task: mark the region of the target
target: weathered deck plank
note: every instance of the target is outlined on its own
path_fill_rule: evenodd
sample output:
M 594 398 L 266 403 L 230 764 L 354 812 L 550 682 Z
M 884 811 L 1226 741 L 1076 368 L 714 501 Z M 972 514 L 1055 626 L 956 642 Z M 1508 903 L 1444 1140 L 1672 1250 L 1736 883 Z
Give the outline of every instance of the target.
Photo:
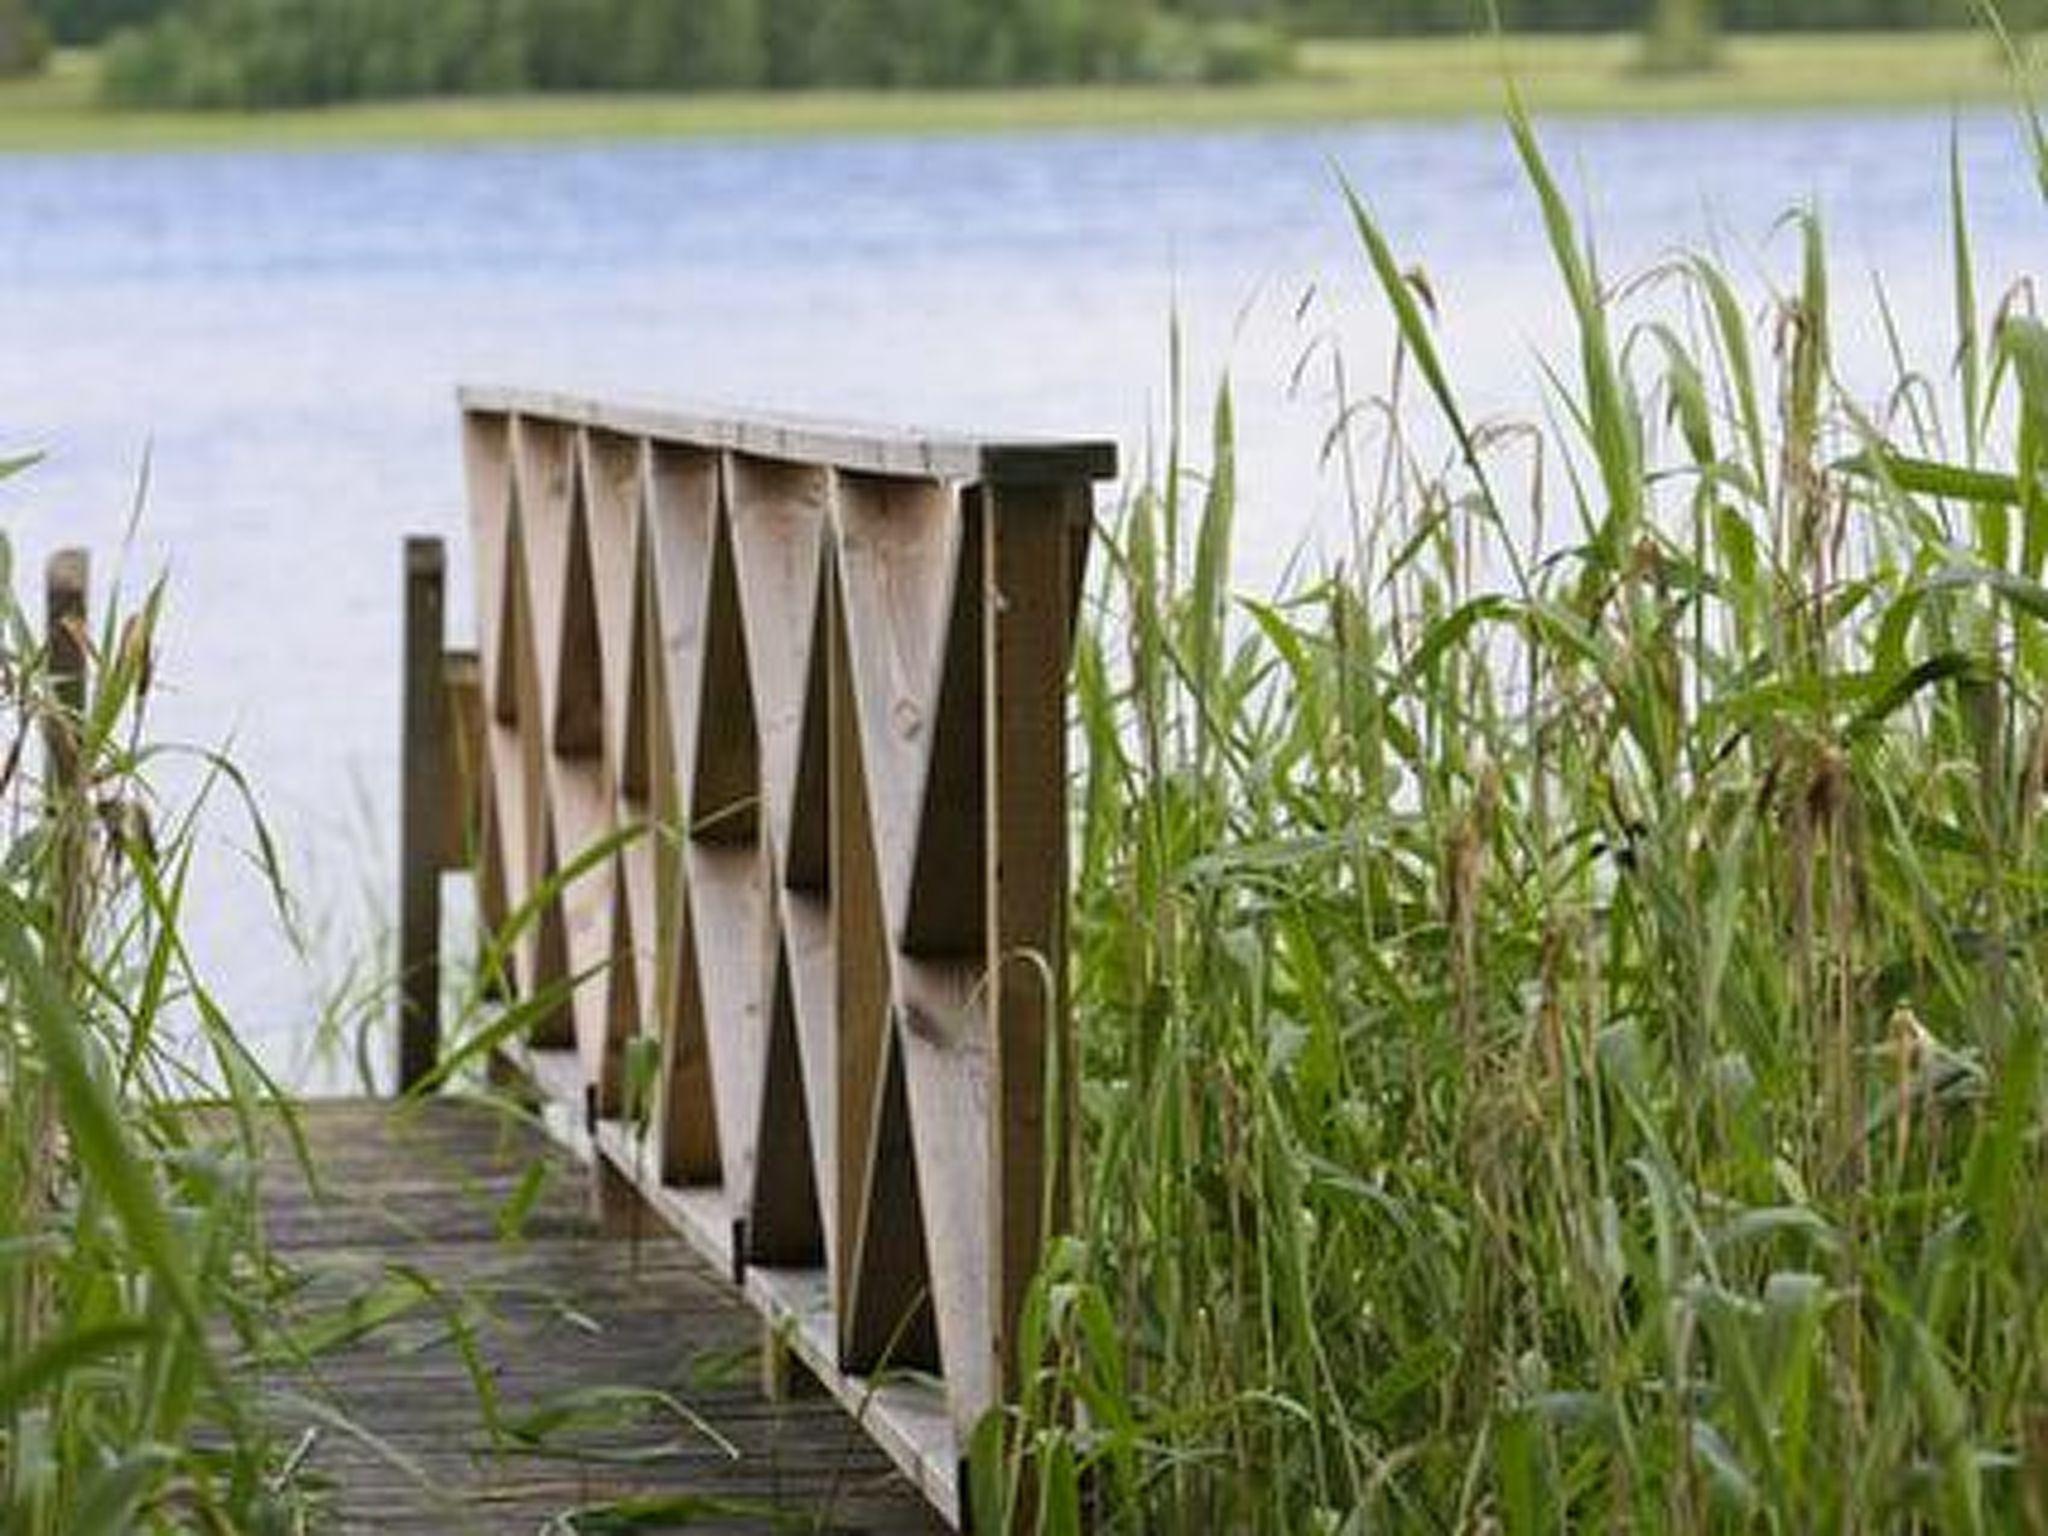
M 677 1500 L 670 1522 L 588 1529 L 914 1533 L 941 1530 L 928 1508 L 834 1401 L 821 1397 L 770 1404 L 760 1395 L 758 1318 L 719 1276 L 651 1219 L 640 1235 L 601 1237 L 588 1213 L 584 1173 L 537 1130 L 483 1104 L 438 1100 L 410 1110 L 357 1102 L 309 1105 L 302 1119 L 321 1187 L 311 1191 L 280 1140 L 265 1166 L 265 1217 L 272 1246 L 305 1281 L 303 1307 L 310 1320 L 406 1271 L 428 1277 L 440 1294 L 357 1340 L 273 1381 L 281 1389 L 319 1392 L 334 1416 L 319 1429 L 300 1475 L 329 1493 L 333 1528 L 345 1532 L 569 1532 L 568 1513 L 620 1501 Z M 692 1416 L 570 1424 L 526 1440 L 517 1432 L 579 1393 L 619 1388 L 666 1394 Z M 487 1375 L 500 1433 L 495 1437 L 458 1335 L 467 1332 Z M 510 1240 L 500 1232 L 533 1166 L 548 1172 Z

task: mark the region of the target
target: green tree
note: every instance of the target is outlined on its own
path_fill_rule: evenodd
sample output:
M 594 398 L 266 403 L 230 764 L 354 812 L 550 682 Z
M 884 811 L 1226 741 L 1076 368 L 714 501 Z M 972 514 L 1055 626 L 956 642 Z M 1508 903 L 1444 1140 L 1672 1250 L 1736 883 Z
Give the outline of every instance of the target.
M 120 29 L 152 22 L 169 8 L 174 0 L 33 0 L 32 8 L 39 14 L 56 42 L 66 46 L 98 43 Z
M 835 75 L 830 48 L 839 28 L 835 22 L 836 14 L 844 9 L 849 0 L 766 0 L 763 21 L 764 71 L 767 84 L 780 88 L 803 88 L 827 83 Z
M 0 76 L 16 76 L 34 73 L 42 67 L 47 57 L 49 44 L 48 33 L 42 20 L 31 8 L 27 0 L 0 0 Z
M 119 34 L 108 46 L 103 80 L 110 99 L 124 104 L 202 107 L 273 107 L 372 98 L 515 90 L 653 90 L 839 86 L 925 87 L 1113 77 L 1137 71 L 1159 0 L 183 0 L 148 26 Z M 1254 24 L 1226 18 L 1182 23 L 1182 30 L 1207 36 Z
M 626 22 L 628 58 L 640 61 L 641 84 L 651 87 L 733 89 L 761 84 L 767 69 L 760 0 L 693 0 L 685 5 L 662 0 L 637 0 Z
M 1719 25 L 1714 0 L 1653 0 L 1646 25 L 1643 56 L 1645 67 L 1658 72 L 1687 72 L 1710 68 L 1717 62 L 1719 50 Z

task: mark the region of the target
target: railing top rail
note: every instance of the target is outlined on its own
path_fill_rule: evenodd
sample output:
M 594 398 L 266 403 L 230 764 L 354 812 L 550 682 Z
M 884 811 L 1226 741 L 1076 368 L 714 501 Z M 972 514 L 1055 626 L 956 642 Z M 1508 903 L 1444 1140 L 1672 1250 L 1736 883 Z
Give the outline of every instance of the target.
M 556 393 L 495 386 L 466 386 L 457 392 L 463 411 L 474 414 L 518 415 L 715 451 L 732 451 L 770 459 L 824 465 L 859 473 L 969 482 L 1036 483 L 1112 479 L 1118 471 L 1118 451 L 1114 442 L 1024 436 L 993 440 L 776 414 L 772 415 L 715 408 L 681 408 L 602 401 Z

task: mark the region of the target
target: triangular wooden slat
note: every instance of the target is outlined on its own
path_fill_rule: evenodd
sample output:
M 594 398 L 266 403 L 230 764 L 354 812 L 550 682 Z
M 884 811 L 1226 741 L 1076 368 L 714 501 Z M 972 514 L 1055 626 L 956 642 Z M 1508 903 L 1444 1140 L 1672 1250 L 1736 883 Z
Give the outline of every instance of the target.
M 511 724 L 516 709 L 515 682 L 509 659 L 512 652 L 513 598 L 523 580 L 523 554 L 518 551 L 519 524 L 517 484 L 513 471 L 510 421 L 504 417 L 474 417 L 465 419 L 464 443 L 480 637 L 487 646 L 480 658 L 488 716 Z
M 755 1134 L 766 1042 L 764 983 L 767 979 L 765 901 L 767 894 L 759 848 L 725 843 L 693 842 L 688 849 L 685 889 L 697 951 L 699 988 L 714 1084 L 722 1170 L 728 1194 L 743 1199 L 753 1175 Z
M 756 1137 L 757 1152 L 746 1217 L 747 1259 L 750 1263 L 787 1267 L 814 1267 L 823 1261 L 823 1235 L 811 1143 L 811 1132 L 799 1059 L 799 1047 L 788 957 L 777 944 L 769 993 L 768 1038 Z
M 537 630 L 534 623 L 529 581 L 525 577 L 523 540 L 515 540 L 513 547 L 522 555 L 514 574 L 516 589 L 511 608 L 514 652 L 509 661 L 516 724 L 508 729 L 514 748 L 503 783 L 516 783 L 526 861 L 518 868 L 522 893 L 533 890 L 542 876 L 540 860 L 550 819 L 549 773 L 552 760 L 541 726 L 543 689 Z
M 565 677 L 559 654 L 568 630 L 565 613 L 581 493 L 574 431 L 561 424 L 515 418 L 512 430 L 518 515 L 523 557 L 525 616 L 539 670 L 541 688 L 540 713 L 529 718 L 545 727 L 534 734 L 551 743 L 559 740 L 561 713 L 556 694 Z
M 489 715 L 498 723 L 509 726 L 519 723 L 522 704 L 521 665 L 530 648 L 532 625 L 525 570 L 526 556 L 516 486 L 508 486 L 505 529 L 499 541 L 495 566 L 487 557 L 479 563 L 483 589 L 496 592 L 497 623 L 487 634 L 497 637 L 486 658 L 486 688 L 490 704 Z
M 835 589 L 829 604 L 831 831 L 830 947 L 833 959 L 835 1166 L 827 1197 L 835 1204 L 833 1280 L 844 1342 L 864 1200 L 872 1183 L 872 1134 L 881 1087 L 893 988 L 888 933 L 873 842 L 866 773 L 844 623 Z
M 854 700 L 857 704 L 881 888 L 891 936 L 901 932 L 937 706 L 940 656 L 962 536 L 952 496 L 941 486 L 920 482 L 888 482 L 842 475 L 836 509 L 840 537 L 837 571 Z
M 749 659 L 728 515 L 721 510 L 712 544 L 710 583 L 706 604 L 702 669 L 697 685 L 698 731 L 688 792 L 690 836 L 702 841 L 735 844 L 751 842 L 757 834 L 760 790 L 760 757 Z
M 820 1211 L 828 1268 L 836 1272 L 841 1262 L 839 1189 L 838 1058 L 833 917 L 828 903 L 806 893 L 786 891 L 780 897 L 784 943 L 789 971 L 791 1004 L 808 1125 L 815 1187 L 821 1192 Z
M 695 765 L 702 703 L 699 693 L 704 672 L 705 632 L 718 503 L 718 458 L 709 452 L 657 446 L 652 450 L 646 528 L 654 588 L 654 606 L 662 625 L 659 640 L 665 689 L 653 700 L 669 730 L 665 747 L 679 777 L 677 814 L 691 802 L 687 776 Z
M 735 457 L 729 462 L 729 528 L 746 645 L 747 672 L 759 740 L 759 781 L 774 845 L 788 848 L 810 661 L 808 650 L 815 631 L 820 567 L 831 480 L 827 470 Z M 707 708 L 717 708 L 717 695 L 706 695 Z
M 680 832 L 682 803 L 675 758 L 676 738 L 663 718 L 656 721 L 646 740 L 650 829 L 639 845 L 640 862 L 652 873 L 651 892 L 636 884 L 629 853 L 628 895 L 638 901 L 651 894 L 654 909 L 643 931 L 657 935 L 653 984 L 662 1043 L 660 1102 L 658 1112 L 661 1177 L 670 1184 L 716 1185 L 721 1177 L 719 1134 L 696 945 L 685 891 L 685 856 Z M 643 533 L 643 556 L 648 562 L 643 634 L 655 639 L 642 653 L 648 699 L 667 701 L 670 651 L 661 640 L 663 599 L 653 571 L 654 505 L 651 498 Z
M 582 869 L 560 892 L 571 974 L 580 979 L 571 995 L 576 1037 L 587 1080 L 600 1086 L 601 1102 L 609 1106 L 617 1101 L 606 1008 L 607 974 L 617 952 L 611 923 L 616 904 L 617 860 L 608 858 Z M 596 760 L 568 761 L 557 758 L 551 778 L 551 805 L 561 863 L 573 864 L 610 833 L 612 807 Z
M 661 628 L 649 530 L 644 515 L 636 521 L 633 538 L 633 572 L 630 623 L 626 643 L 625 690 L 618 755 L 617 783 L 621 794 L 630 801 L 643 802 L 650 798 L 658 726 L 652 715 L 666 692 L 661 685 Z
M 555 753 L 572 758 L 600 757 L 604 748 L 605 680 L 604 645 L 599 623 L 599 604 L 591 544 L 590 515 L 581 467 L 575 471 L 561 591 L 560 618 L 552 653 L 543 665 L 553 665 L 551 739 Z
M 443 650 L 440 680 L 446 731 L 439 788 L 442 807 L 435 852 L 436 870 L 444 872 L 473 867 L 481 855 L 486 710 L 479 658 L 475 652 Z
M 478 848 L 476 866 L 477 916 L 484 935 L 493 936 L 501 933 L 509 917 L 507 867 L 524 868 L 524 849 L 516 849 L 517 862 L 512 861 L 515 850 L 507 846 L 504 821 L 499 810 L 496 777 L 489 764 L 489 739 L 493 728 L 486 727 L 486 760 L 480 765 L 478 779 Z
M 979 492 L 970 493 L 962 510 L 962 539 L 953 574 L 950 609 L 943 644 L 931 753 L 924 781 L 901 945 L 909 955 L 964 957 L 982 954 L 986 943 L 986 807 L 982 559 L 985 510 Z
M 833 914 L 830 903 L 831 821 L 831 731 L 833 602 L 829 546 L 818 550 L 816 592 L 810 604 L 811 632 L 805 650 L 804 704 L 794 770 L 794 784 L 779 898 L 785 944 L 789 958 L 800 1064 L 811 1130 L 816 1185 L 824 1194 L 821 1211 L 829 1267 L 836 1281 L 845 1259 L 841 1228 L 838 1036 Z
M 684 906 L 684 859 L 681 834 L 681 792 L 674 753 L 674 738 L 664 718 L 657 718 L 646 738 L 647 815 L 649 831 L 640 844 L 653 876 L 650 889 L 654 906 L 646 915 L 642 931 L 657 936 L 658 992 L 665 1016 L 671 991 L 669 969 L 677 961 L 673 937 L 680 931 Z M 658 643 L 646 647 L 642 657 L 646 667 L 645 687 L 649 700 L 667 699 L 668 652 Z M 650 583 L 646 594 L 647 630 L 658 635 L 661 623 L 660 596 Z
M 605 759 L 613 784 L 623 791 L 634 758 L 627 742 L 629 710 L 634 692 L 633 675 L 640 660 L 634 648 L 639 602 L 639 536 L 644 501 L 643 452 L 635 439 L 595 430 L 586 433 L 583 447 L 588 557 L 594 580 L 596 614 L 603 662 L 603 735 Z
M 536 820 L 528 814 L 528 795 L 525 785 L 523 744 L 517 731 L 494 723 L 486 727 L 487 835 L 495 836 L 497 855 L 493 866 L 500 873 L 503 908 L 494 918 L 487 905 L 481 914 L 491 933 L 499 932 L 509 919 L 511 901 L 522 899 L 532 887 L 541 854 L 532 834 Z M 534 952 L 539 932 L 531 923 L 519 935 L 509 959 L 514 983 L 523 993 L 532 991 L 538 964 Z
M 715 1185 L 720 1183 L 722 1170 L 715 1088 L 707 1036 L 694 930 L 686 909 L 678 911 L 675 932 L 664 942 L 664 1023 L 661 1072 L 660 1149 L 663 1182 L 677 1185 Z
M 530 965 L 520 978 L 522 988 L 529 1000 L 565 988 L 570 974 L 568 924 L 557 884 L 559 869 L 552 823 L 544 823 L 539 842 L 538 875 L 531 898 L 540 902 L 534 917 L 534 938 Z M 542 1048 L 564 1048 L 577 1043 L 573 1014 L 565 997 L 535 1018 L 530 1035 L 531 1043 Z
M 656 938 L 662 930 L 658 886 L 661 836 L 657 830 L 644 822 L 631 823 L 637 829 L 618 853 L 616 883 L 619 916 L 615 938 L 617 965 L 631 970 L 636 1001 L 635 1028 L 660 1029 L 662 1021 L 653 1005 L 661 995 Z
M 635 927 L 624 881 L 614 882 L 609 933 L 613 947 L 611 961 L 602 980 L 605 1000 L 605 1058 L 598 1080 L 600 1113 L 610 1115 L 627 1113 L 629 1096 L 626 1074 L 626 1044 L 642 1031 L 644 1021 Z
M 463 422 L 463 448 L 470 543 L 476 576 L 479 636 L 488 639 L 501 633 L 505 542 L 510 524 L 509 510 L 513 502 L 510 419 L 499 413 L 466 413 Z
M 979 962 L 907 962 L 902 969 L 903 1003 L 898 1034 L 926 1238 L 925 1257 L 949 1401 L 963 1437 L 995 1401 L 995 1357 L 990 1349 L 989 1206 L 989 1141 L 985 1122 L 990 1080 L 988 1023 L 979 1001 L 982 976 Z
M 853 1373 L 870 1373 L 885 1369 L 939 1370 L 939 1354 L 926 1260 L 925 1234 L 901 1055 L 891 1040 L 885 1044 L 881 1092 L 866 1132 L 873 1148 L 856 1234 L 849 1301 L 841 1317 L 841 1368 Z
M 832 674 L 830 629 L 833 580 L 829 548 L 820 551 L 816 579 L 817 592 L 810 605 L 811 633 L 807 644 L 802 721 L 797 745 L 782 874 L 787 889 L 822 897 L 829 894 L 831 849 L 830 835 L 831 781 L 830 734 Z
M 522 728 L 522 722 L 539 722 L 541 690 L 521 519 L 516 503 L 510 511 L 511 527 L 505 546 L 505 593 L 497 657 L 496 699 L 487 731 L 487 757 L 496 796 L 508 909 L 522 904 L 542 879 L 546 832 L 550 823 L 547 779 L 549 755 L 538 731 Z M 515 981 L 528 993 L 538 984 L 540 929 L 530 923 L 521 933 L 514 958 Z

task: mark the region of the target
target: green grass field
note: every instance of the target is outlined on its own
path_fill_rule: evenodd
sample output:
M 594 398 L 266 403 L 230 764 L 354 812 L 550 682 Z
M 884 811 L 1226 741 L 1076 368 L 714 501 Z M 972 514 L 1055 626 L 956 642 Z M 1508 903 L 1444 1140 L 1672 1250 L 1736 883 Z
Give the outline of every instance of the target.
M 68 53 L 41 79 L 0 85 L 0 150 L 97 150 L 242 146 L 315 147 L 357 144 L 869 133 L 962 132 L 1120 126 L 1197 127 L 1494 114 L 1511 74 L 1534 110 L 1553 114 L 1757 111 L 1989 102 L 2010 98 L 2013 81 L 1982 34 L 1803 35 L 1730 40 L 1722 69 L 1696 76 L 1656 77 L 1636 68 L 1639 44 L 1629 36 L 1319 42 L 1304 45 L 1296 77 L 1248 87 L 1082 87 L 962 92 L 540 96 L 392 103 L 265 115 L 110 112 L 96 103 L 98 59 L 88 53 Z

